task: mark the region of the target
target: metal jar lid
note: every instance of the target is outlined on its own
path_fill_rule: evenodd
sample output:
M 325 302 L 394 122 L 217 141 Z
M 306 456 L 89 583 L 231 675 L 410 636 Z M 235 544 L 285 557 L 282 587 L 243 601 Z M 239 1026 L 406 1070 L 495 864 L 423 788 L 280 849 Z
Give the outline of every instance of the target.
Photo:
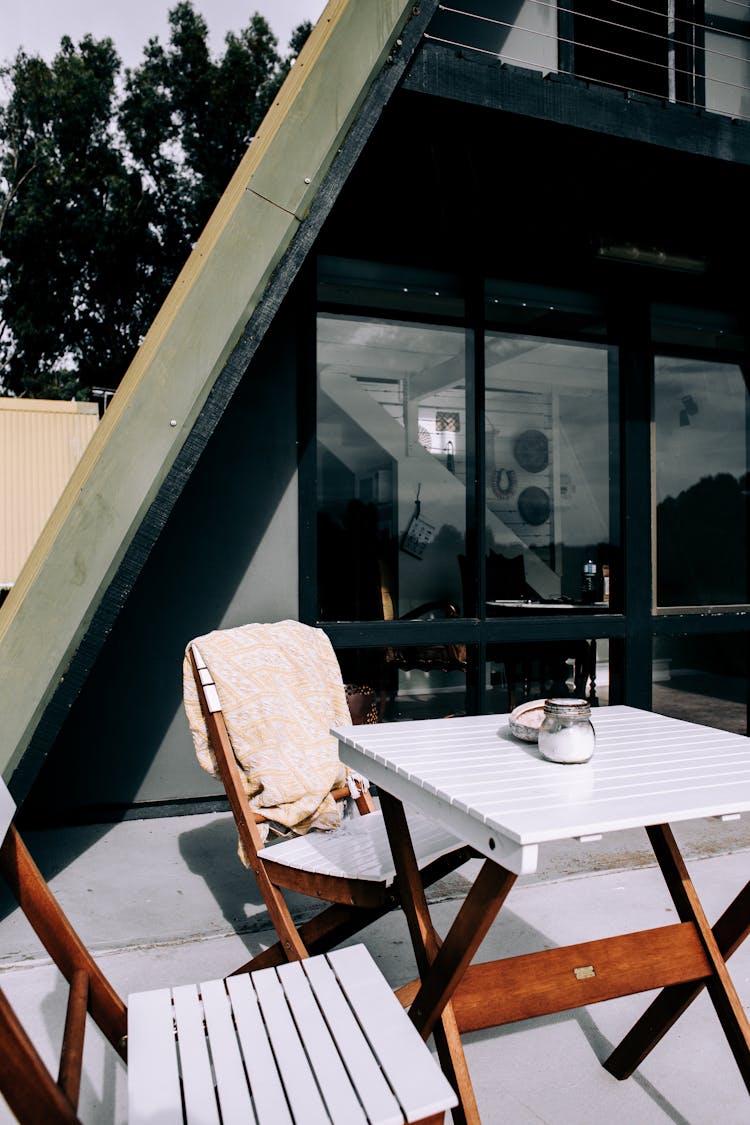
M 545 714 L 558 715 L 565 715 L 586 718 L 590 717 L 590 705 L 586 700 L 580 699 L 559 698 L 545 699 L 544 709 Z

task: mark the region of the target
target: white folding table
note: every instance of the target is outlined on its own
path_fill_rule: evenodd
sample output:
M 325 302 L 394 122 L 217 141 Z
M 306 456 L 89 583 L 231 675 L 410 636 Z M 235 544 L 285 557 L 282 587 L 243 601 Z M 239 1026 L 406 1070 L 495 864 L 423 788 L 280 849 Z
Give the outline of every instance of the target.
M 750 932 L 750 882 L 711 929 L 668 824 L 703 817 L 733 818 L 750 809 L 750 744 L 745 737 L 623 706 L 595 710 L 596 751 L 586 765 L 560 765 L 543 760 L 535 744 L 522 743 L 510 734 L 507 716 L 475 716 L 334 729 L 342 761 L 368 777 L 378 788 L 399 879 L 412 893 L 402 897 L 421 978 L 412 989 L 411 1019 L 425 1038 L 434 1031 L 440 1060 L 462 1099 L 454 1121 L 479 1121 L 459 1034 L 659 987 L 663 990 L 604 1065 L 619 1078 L 627 1078 L 705 985 L 746 1084 L 750 1090 L 750 1026 L 724 962 Z M 543 844 L 573 838 L 584 840 L 631 827 L 645 827 L 681 922 L 675 924 L 477 965 L 470 963 L 519 874 L 535 872 Z M 443 943 L 435 935 L 414 857 L 402 802 L 437 820 L 486 859 Z

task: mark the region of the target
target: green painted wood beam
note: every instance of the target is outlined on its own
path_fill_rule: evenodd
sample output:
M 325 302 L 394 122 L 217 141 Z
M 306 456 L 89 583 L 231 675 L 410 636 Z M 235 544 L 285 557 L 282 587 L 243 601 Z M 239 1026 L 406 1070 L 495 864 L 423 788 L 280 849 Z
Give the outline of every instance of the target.
M 412 11 L 412 0 L 330 0 L 136 355 L 85 454 L 0 613 L 0 769 L 7 780 L 11 776 L 59 682 L 64 677 L 100 601 L 217 380 L 307 212 L 370 87 Z M 137 701 L 115 700 L 114 706 L 137 705 Z

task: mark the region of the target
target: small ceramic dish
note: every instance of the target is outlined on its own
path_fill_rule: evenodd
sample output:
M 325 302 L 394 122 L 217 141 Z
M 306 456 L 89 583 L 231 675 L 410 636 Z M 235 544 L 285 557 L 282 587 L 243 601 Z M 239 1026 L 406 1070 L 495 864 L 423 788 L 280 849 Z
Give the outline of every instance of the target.
M 544 718 L 545 699 L 538 699 L 525 702 L 514 709 L 509 716 L 509 727 L 512 734 L 517 738 L 523 741 L 536 743 L 538 739 L 539 729 Z

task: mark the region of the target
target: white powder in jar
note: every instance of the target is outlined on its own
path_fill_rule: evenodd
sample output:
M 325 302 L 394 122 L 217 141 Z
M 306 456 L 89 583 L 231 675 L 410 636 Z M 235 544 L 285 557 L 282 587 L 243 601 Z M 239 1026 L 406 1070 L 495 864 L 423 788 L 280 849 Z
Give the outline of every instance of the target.
M 570 764 L 588 761 L 594 751 L 594 729 L 588 721 L 564 726 L 557 730 L 552 732 L 541 729 L 538 738 L 539 749 L 543 756 L 551 761 Z

